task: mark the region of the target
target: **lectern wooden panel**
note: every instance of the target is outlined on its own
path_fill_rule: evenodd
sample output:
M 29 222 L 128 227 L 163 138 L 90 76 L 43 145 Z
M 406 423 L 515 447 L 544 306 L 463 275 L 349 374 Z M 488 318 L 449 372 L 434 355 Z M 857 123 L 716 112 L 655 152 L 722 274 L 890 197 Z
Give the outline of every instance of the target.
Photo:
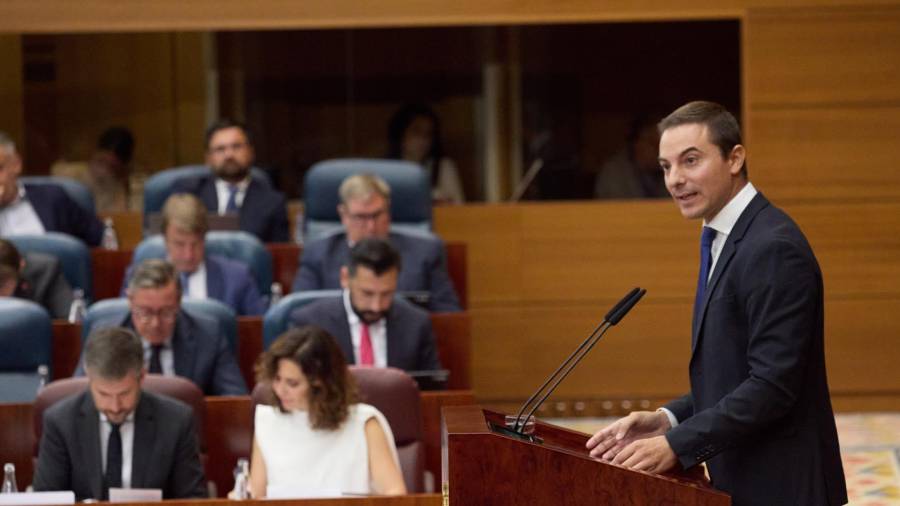
M 500 434 L 491 430 L 490 423 L 502 425 L 503 415 L 482 409 L 478 406 L 444 407 L 442 454 L 443 485 L 452 506 L 489 505 L 495 506 L 528 504 L 535 505 L 650 505 L 726 506 L 731 504 L 730 496 L 712 489 L 700 480 L 680 475 L 657 475 L 628 469 L 596 460 L 590 457 L 584 447 L 587 435 L 540 422 L 536 423 L 535 434 L 542 441 L 535 443 Z

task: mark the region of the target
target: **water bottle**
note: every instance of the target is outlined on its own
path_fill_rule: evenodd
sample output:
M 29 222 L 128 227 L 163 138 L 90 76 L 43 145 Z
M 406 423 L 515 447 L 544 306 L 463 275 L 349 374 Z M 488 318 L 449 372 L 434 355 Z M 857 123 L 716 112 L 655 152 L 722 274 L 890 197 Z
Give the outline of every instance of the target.
M 281 285 L 277 282 L 273 282 L 271 285 L 271 293 L 269 306 L 272 307 L 276 305 L 280 301 L 283 296 L 283 291 Z
M 110 250 L 119 250 L 119 245 L 117 235 L 114 228 L 112 218 L 108 217 L 104 219 L 104 228 L 101 245 L 103 249 Z
M 234 497 L 241 500 L 250 498 L 249 487 L 249 463 L 247 459 L 242 458 L 238 460 L 237 465 L 234 471 L 235 480 L 234 493 Z
M 73 290 L 73 300 L 70 307 L 68 318 L 68 323 L 78 323 L 83 321 L 86 313 L 86 303 L 84 297 L 83 289 L 77 288 Z
M 49 377 L 49 370 L 47 365 L 42 364 L 37 367 L 37 372 L 39 379 L 38 392 L 48 383 Z
M 10 463 L 6 463 L 4 466 L 4 477 L 1 493 L 17 493 L 18 491 L 15 474 L 15 468 L 14 464 Z
M 294 240 L 295 244 L 302 246 L 304 243 L 304 211 L 302 208 L 297 210 L 296 216 Z

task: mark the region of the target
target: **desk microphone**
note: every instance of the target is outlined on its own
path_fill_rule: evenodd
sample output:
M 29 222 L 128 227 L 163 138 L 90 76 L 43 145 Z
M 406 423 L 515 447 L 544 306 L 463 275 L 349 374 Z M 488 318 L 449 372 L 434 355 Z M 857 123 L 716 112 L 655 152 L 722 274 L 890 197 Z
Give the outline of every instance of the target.
M 523 431 L 526 422 L 558 386 L 591 350 L 610 327 L 618 323 L 646 293 L 645 289 L 635 287 L 612 308 L 606 314 L 601 322 L 591 333 L 523 405 L 516 416 L 512 431 L 523 436 Z M 527 415 L 523 416 L 527 409 Z

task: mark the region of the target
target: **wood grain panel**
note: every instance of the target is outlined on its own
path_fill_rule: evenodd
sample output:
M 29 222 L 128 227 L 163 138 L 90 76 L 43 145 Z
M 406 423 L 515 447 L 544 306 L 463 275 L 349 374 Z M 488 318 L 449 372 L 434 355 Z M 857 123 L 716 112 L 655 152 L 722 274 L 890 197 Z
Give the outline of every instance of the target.
M 24 153 L 24 135 L 25 131 L 24 116 L 23 59 L 21 37 L 17 35 L 2 35 L 0 39 L 0 58 L 4 63 L 4 72 L 0 73 L 0 126 L 0 130 L 9 135 L 18 147 L 19 151 Z
M 806 108 L 799 104 L 787 109 L 753 108 L 748 125 L 752 135 L 748 142 L 750 176 L 773 199 L 833 200 L 837 204 L 853 200 L 900 199 L 900 171 L 895 163 L 900 157 L 900 108 L 898 103 L 892 106 L 872 107 L 828 107 Z M 900 50 L 892 59 L 900 62 Z
M 900 99 L 900 15 L 900 8 L 893 6 L 873 8 L 848 7 L 844 8 L 814 9 L 809 8 L 749 10 L 745 26 L 745 43 L 747 98 L 751 108 L 843 103 L 897 104 Z

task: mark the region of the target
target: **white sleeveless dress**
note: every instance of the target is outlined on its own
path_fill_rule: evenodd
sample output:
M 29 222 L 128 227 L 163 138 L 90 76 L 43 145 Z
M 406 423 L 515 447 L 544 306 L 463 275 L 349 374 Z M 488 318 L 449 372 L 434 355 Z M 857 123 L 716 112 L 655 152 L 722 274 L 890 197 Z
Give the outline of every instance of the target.
M 265 463 L 267 476 L 267 498 L 334 497 L 347 493 L 354 494 L 368 494 L 373 492 L 369 469 L 368 448 L 364 427 L 369 418 L 376 418 L 384 431 L 395 462 L 398 458 L 390 426 L 382 414 L 371 405 L 359 403 L 351 406 L 347 420 L 336 430 L 311 429 L 307 411 L 283 413 L 275 406 L 257 405 L 255 413 L 255 437 Z

